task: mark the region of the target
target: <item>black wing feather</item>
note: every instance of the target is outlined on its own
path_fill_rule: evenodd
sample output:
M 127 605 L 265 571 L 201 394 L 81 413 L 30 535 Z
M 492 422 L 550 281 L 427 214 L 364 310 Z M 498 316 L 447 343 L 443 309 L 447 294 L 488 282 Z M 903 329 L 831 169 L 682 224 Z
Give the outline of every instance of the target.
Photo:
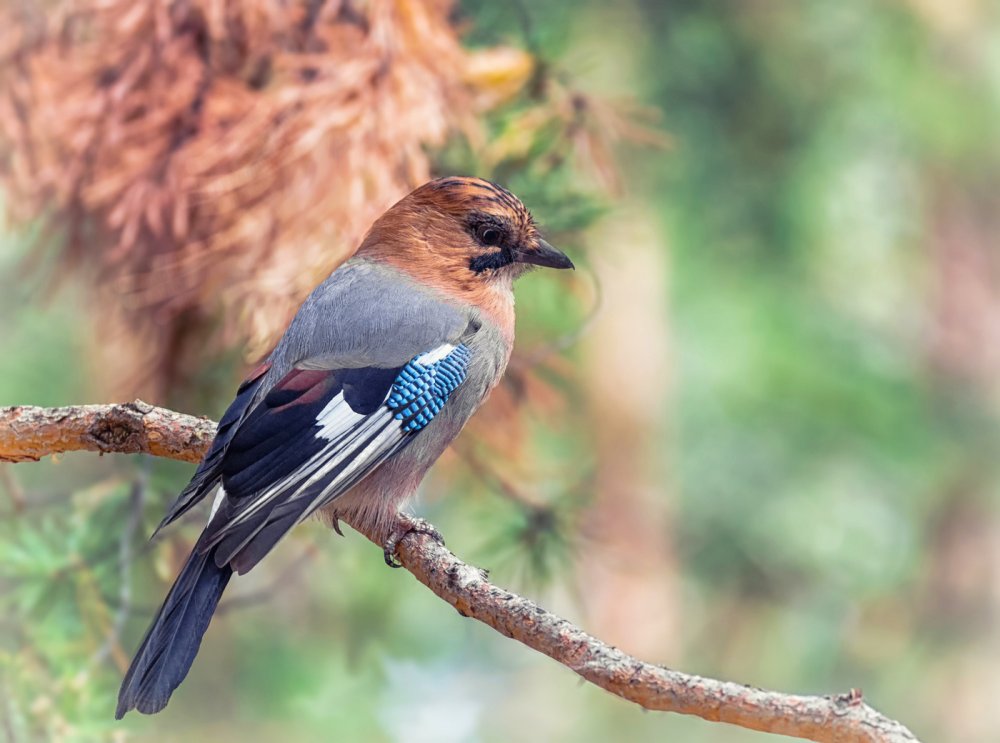
M 120 720 L 127 711 L 134 708 L 146 714 L 156 713 L 165 707 L 172 693 L 187 675 L 219 600 L 233 573 L 230 566 L 217 567 L 212 553 L 204 554 L 193 550 L 142 642 L 123 681 L 119 694 L 115 718 Z
M 316 419 L 325 406 L 342 390 L 335 372 L 294 370 L 269 391 L 260 404 L 248 415 L 232 438 L 219 471 L 228 502 L 238 504 L 250 499 L 269 484 L 281 480 L 322 449 L 322 443 L 316 439 Z
M 369 462 L 345 479 L 344 472 L 355 463 L 355 458 L 391 427 L 400 427 L 383 405 L 400 369 L 365 368 L 344 370 L 296 370 L 287 375 L 244 420 L 229 445 L 221 470 L 226 498 L 205 532 L 201 550 L 213 549 L 217 565 L 229 564 L 240 574 L 247 572 L 299 521 L 322 504 L 323 492 L 336 480 L 338 492 L 343 492 L 372 469 L 378 462 Z M 321 412 L 340 395 L 359 420 L 333 438 L 321 437 Z M 395 447 L 379 456 L 380 461 L 399 449 Z M 413 437 L 400 435 L 400 444 L 407 443 Z M 346 451 L 338 462 L 334 457 Z M 378 420 L 372 418 L 381 409 Z
M 170 506 L 166 514 L 152 534 L 151 539 L 161 530 L 181 516 L 215 488 L 221 476 L 221 467 L 226 451 L 242 420 L 247 412 L 270 364 L 264 363 L 257 367 L 238 389 L 235 398 L 221 418 L 218 424 L 215 437 L 209 451 L 199 465 L 189 483 Z

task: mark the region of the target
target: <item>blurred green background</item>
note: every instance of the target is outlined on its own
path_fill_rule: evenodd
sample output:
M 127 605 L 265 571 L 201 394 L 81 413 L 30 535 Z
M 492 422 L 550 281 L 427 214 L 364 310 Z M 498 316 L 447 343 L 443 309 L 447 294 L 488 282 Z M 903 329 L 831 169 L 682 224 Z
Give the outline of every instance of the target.
M 512 44 L 536 53 L 580 87 L 612 103 L 631 98 L 660 111 L 666 149 L 624 140 L 617 151 L 620 190 L 566 207 L 558 195 L 572 178 L 533 180 L 531 169 L 495 172 L 564 238 L 561 246 L 588 268 L 571 279 L 529 276 L 518 289 L 521 349 L 580 330 L 548 379 L 559 400 L 522 411 L 532 463 L 527 474 L 511 461 L 485 473 L 465 443 L 427 481 L 419 510 L 439 526 L 458 555 L 491 569 L 494 578 L 632 653 L 686 671 L 796 693 L 835 693 L 859 686 L 870 703 L 926 740 L 1000 741 L 1000 500 L 1000 253 L 996 235 L 1000 226 L 1000 6 L 990 0 L 554 2 L 507 4 L 476 0 L 459 6 L 468 45 Z M 80 454 L 2 469 L 0 501 L 0 730 L 11 740 L 421 741 L 602 740 L 764 741 L 768 736 L 672 715 L 651 714 L 581 683 L 568 670 L 454 613 L 404 572 L 386 570 L 377 549 L 353 533 L 343 540 L 310 523 L 231 589 L 188 679 L 161 716 L 111 720 L 120 675 L 197 524 L 151 547 L 144 539 L 193 468 L 175 463 Z M 0 405 L 91 403 L 98 388 L 80 359 L 94 326 L 80 317 L 87 295 L 70 280 L 54 293 L 19 269 L 33 236 L 8 226 L 0 238 Z M 191 412 L 218 416 L 241 370 L 232 358 L 193 387 Z M 439 171 L 468 167 L 469 155 L 447 148 L 435 155 Z M 510 125 L 510 109 L 492 119 L 495 134 Z M 567 309 L 568 291 L 584 298 Z

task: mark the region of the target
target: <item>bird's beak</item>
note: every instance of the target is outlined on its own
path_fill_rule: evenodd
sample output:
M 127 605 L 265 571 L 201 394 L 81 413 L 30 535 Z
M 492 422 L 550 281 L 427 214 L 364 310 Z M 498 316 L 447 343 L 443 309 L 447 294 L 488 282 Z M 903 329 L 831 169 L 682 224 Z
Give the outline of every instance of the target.
M 519 248 L 514 251 L 517 262 L 559 269 L 575 269 L 574 264 L 567 256 L 539 237 L 531 248 Z

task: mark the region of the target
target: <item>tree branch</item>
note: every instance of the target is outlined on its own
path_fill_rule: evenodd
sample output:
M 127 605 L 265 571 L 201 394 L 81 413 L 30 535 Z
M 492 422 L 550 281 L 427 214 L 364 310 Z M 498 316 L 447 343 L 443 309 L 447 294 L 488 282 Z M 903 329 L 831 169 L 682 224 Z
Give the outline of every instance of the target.
M 136 399 L 133 403 L 45 408 L 22 406 L 0 408 L 0 462 L 36 461 L 44 456 L 71 451 L 84 450 L 102 453 L 143 453 L 190 462 L 199 462 L 214 439 L 216 423 L 206 418 L 198 418 L 155 407 Z
M 550 657 L 610 693 L 649 709 L 687 714 L 755 730 L 832 743 L 911 743 L 917 740 L 909 730 L 865 704 L 859 691 L 833 696 L 803 696 L 767 691 L 747 686 L 695 676 L 646 663 L 608 645 L 529 600 L 491 584 L 484 571 L 464 563 L 442 545 L 425 535 L 412 533 L 402 540 L 397 551 L 401 563 L 421 582 L 458 611 Z M 192 462 L 199 461 L 213 441 L 214 422 L 154 407 L 137 400 L 133 403 L 55 408 L 19 407 L 0 408 L 0 462 L 33 461 L 50 454 L 76 450 L 149 454 Z

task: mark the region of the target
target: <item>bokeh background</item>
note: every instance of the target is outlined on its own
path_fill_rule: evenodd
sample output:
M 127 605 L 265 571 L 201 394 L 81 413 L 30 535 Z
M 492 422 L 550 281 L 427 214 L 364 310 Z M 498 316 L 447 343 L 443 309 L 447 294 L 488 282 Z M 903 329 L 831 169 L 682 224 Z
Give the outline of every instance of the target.
M 347 254 L 373 218 L 412 186 L 435 174 L 476 173 L 511 186 L 581 268 L 574 276 L 529 275 L 519 286 L 518 350 L 506 383 L 425 484 L 420 511 L 439 526 L 457 553 L 624 650 L 682 670 L 803 694 L 862 689 L 870 702 L 927 740 L 1000 740 L 1000 464 L 1000 169 L 1000 6 L 990 0 L 844 0 L 445 2 L 430 0 L 280 3 L 267 0 L 5 2 L 0 7 L 0 404 L 59 405 L 135 398 L 218 417 L 246 366 L 267 349 L 305 293 Z M 639 709 L 581 683 L 568 670 L 457 615 L 353 532 L 345 540 L 309 523 L 229 591 L 190 676 L 161 716 L 111 720 L 120 674 L 197 532 L 200 514 L 153 545 L 145 537 L 193 468 L 138 457 L 78 455 L 0 468 L 0 731 L 6 741 L 352 741 L 663 740 L 748 743 L 768 736 Z

